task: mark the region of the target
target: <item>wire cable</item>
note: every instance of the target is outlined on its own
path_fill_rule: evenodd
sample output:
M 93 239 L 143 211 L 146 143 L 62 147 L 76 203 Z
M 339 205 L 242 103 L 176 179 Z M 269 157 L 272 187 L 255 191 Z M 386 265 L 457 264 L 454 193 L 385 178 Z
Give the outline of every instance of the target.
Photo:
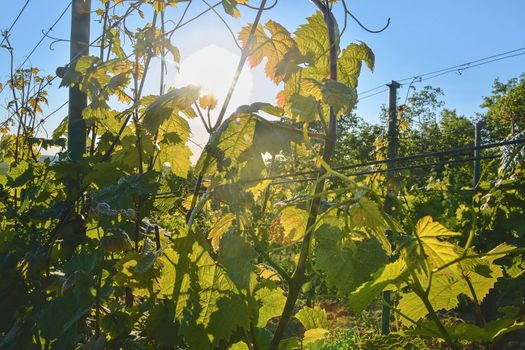
M 382 94 L 388 91 L 388 89 L 383 89 L 385 90 L 382 90 L 378 92 L 372 94 L 366 95 L 368 96 L 359 97 L 359 94 L 358 96 L 358 100 L 360 101 L 377 95 Z
M 414 76 L 395 80 L 400 83 L 406 82 L 411 80 L 415 83 L 428 80 L 447 74 L 454 72 L 461 74 L 463 71 L 487 64 L 523 55 L 525 55 L 525 47 L 521 47 L 515 49 L 481 58 L 460 64 L 436 70 L 420 74 L 412 75 Z M 358 93 L 358 96 L 366 94 L 384 87 L 387 84 L 385 83 L 365 91 Z M 367 98 L 373 96 L 373 95 L 364 97 Z
M 362 163 L 337 166 L 334 166 L 333 169 L 338 171 L 358 168 L 382 164 L 416 160 L 433 157 L 447 156 L 467 154 L 476 150 L 482 150 L 496 148 L 509 145 L 521 144 L 525 144 L 525 139 L 517 139 L 475 146 L 468 146 L 433 152 L 428 152 L 407 156 L 388 159 L 371 161 Z M 317 173 L 317 170 L 310 170 L 312 171 L 294 172 L 296 173 L 274 175 L 262 178 L 249 179 L 241 181 L 243 183 L 249 183 L 267 180 L 272 180 L 290 177 L 311 175 Z M 444 162 L 450 162 L 454 160 L 448 160 Z M 394 170 L 397 168 L 391 168 Z
M 343 174 L 348 177 L 353 177 L 357 176 L 396 172 L 421 168 L 424 168 L 436 166 L 461 163 L 480 160 L 490 160 L 502 157 L 499 155 L 486 155 L 488 156 L 472 157 L 443 161 L 433 162 L 421 164 L 402 166 L 388 169 L 380 169 L 354 172 L 350 173 Z M 316 180 L 316 178 L 306 178 L 302 179 L 291 179 L 271 182 L 273 183 L 270 184 L 274 185 L 290 183 L 307 182 Z M 328 178 L 338 178 L 332 176 Z
M 468 66 L 461 68 L 450 69 L 450 70 L 437 73 L 429 77 L 423 78 L 418 81 L 426 81 L 440 76 L 451 73 L 457 73 L 461 75 L 463 71 L 470 69 L 487 64 L 499 61 L 506 59 L 520 56 L 525 55 L 525 52 L 520 52 L 522 53 L 518 53 L 497 58 L 491 60 Z
M 25 63 L 30 59 L 30 58 L 48 35 L 60 21 L 64 16 L 72 4 L 71 0 L 66 7 L 55 21 L 47 31 L 45 32 L 37 43 L 26 57 L 25 60 L 16 68 L 19 69 L 26 64 Z
M 0 41 L 0 46 L 2 46 L 5 41 L 18 21 L 19 19 L 22 15 L 30 1 L 31 0 L 27 0 L 22 8 L 12 23 L 7 31 L 3 34 L 3 38 L 1 42 Z
M 365 175 L 369 175 L 383 173 L 419 169 L 436 166 L 452 164 L 458 164 L 472 161 L 483 160 L 490 160 L 500 158 L 502 155 L 486 155 L 488 156 L 472 157 L 434 162 L 398 167 L 387 169 L 380 169 L 354 172 L 343 174 L 348 177 L 353 177 Z M 273 181 L 268 185 L 278 185 L 314 181 L 318 179 L 315 177 L 308 177 L 310 178 L 296 179 L 285 179 L 277 181 Z M 153 195 L 157 198 L 170 198 L 175 192 L 163 192 Z M 262 179 L 258 179 L 254 180 L 247 180 L 238 182 L 241 184 L 245 184 L 254 181 L 262 181 Z M 336 179 L 339 177 L 331 176 L 328 179 Z M 265 179 L 272 179 L 270 176 Z M 525 139 L 520 141 L 525 143 Z M 316 173 L 314 170 L 311 174 Z M 220 186 L 225 186 L 223 185 L 217 185 Z M 229 185 L 231 184 L 224 184 Z
M 446 71 L 456 71 L 459 69 L 464 70 L 476 67 L 483 64 L 476 64 L 484 61 L 491 60 L 491 61 L 485 63 L 490 63 L 496 61 L 491 59 L 515 53 L 520 51 L 524 51 L 525 47 L 522 47 L 515 49 L 501 53 L 496 54 L 488 56 L 457 65 L 425 73 L 416 75 L 398 80 L 399 83 L 411 80 L 417 77 L 423 78 L 429 75 L 434 75 Z M 515 56 L 509 56 L 509 58 Z M 506 57 L 501 59 L 507 58 Z

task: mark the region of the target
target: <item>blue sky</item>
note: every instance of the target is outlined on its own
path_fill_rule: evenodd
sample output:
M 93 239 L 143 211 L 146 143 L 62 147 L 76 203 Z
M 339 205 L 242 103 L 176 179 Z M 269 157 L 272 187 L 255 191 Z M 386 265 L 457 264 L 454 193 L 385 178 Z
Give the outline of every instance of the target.
M 364 31 L 351 20 L 342 39 L 343 46 L 358 39 L 366 42 L 376 54 L 376 68 L 374 73 L 364 70 L 359 83 L 359 91 L 364 91 L 388 82 L 393 79 L 400 79 L 496 54 L 525 46 L 525 0 L 490 1 L 486 0 L 424 0 L 348 0 L 349 9 L 364 23 L 372 28 L 382 27 L 390 16 L 391 24 L 387 30 L 379 34 L 371 34 Z M 479 106 L 483 96 L 490 94 L 492 81 L 497 78 L 505 80 L 525 72 L 525 55 L 467 70 L 460 75 L 453 73 L 424 82 L 444 89 L 447 107 L 454 108 L 461 114 L 470 115 L 481 111 Z M 42 30 L 47 30 L 66 6 L 69 0 L 32 0 L 11 34 L 10 40 L 15 50 L 15 62 L 20 63 L 42 36 Z M 175 43 L 181 50 L 183 59 L 201 48 L 214 44 L 233 52 L 238 52 L 230 36 L 220 21 L 213 13 L 209 13 L 191 24 L 174 36 Z M 315 8 L 308 0 L 280 0 L 276 7 L 264 14 L 263 21 L 272 19 L 283 24 L 291 31 L 305 21 L 305 17 L 315 12 Z M 31 63 L 52 74 L 57 66 L 67 63 L 69 55 L 69 43 L 57 43 L 50 49 L 49 44 L 51 40 L 46 39 L 30 59 Z M 256 69 L 253 73 L 254 88 L 251 99 L 271 101 L 277 88 L 265 78 L 261 69 Z M 368 121 L 377 121 L 380 107 L 387 99 L 386 92 L 361 101 L 356 111 Z M 6 30 L 26 0 L 5 1 L 0 12 L 0 28 Z M 67 91 L 56 84 L 50 90 L 49 112 L 67 100 Z M 53 37 L 65 38 L 69 36 L 70 15 L 69 11 L 50 33 Z M 232 27 L 236 30 L 254 19 L 255 11 L 244 10 L 242 19 L 232 21 Z M 7 79 L 8 55 L 3 49 L 0 53 L 0 77 L 3 82 Z M 49 131 L 66 115 L 67 107 L 50 119 Z M 195 0 L 190 10 L 189 17 L 204 8 L 201 1 Z M 168 13 L 170 19 L 177 20 L 183 6 Z M 92 38 L 98 35 L 98 23 L 92 23 Z M 341 7 L 336 5 L 335 15 L 342 21 Z M 7 101 L 5 91 L 0 97 L 0 103 L 3 107 Z M 399 92 L 402 97 L 406 92 L 406 84 Z M 99 6 L 99 1 L 93 0 L 93 7 Z M 419 90 L 424 84 L 416 84 Z

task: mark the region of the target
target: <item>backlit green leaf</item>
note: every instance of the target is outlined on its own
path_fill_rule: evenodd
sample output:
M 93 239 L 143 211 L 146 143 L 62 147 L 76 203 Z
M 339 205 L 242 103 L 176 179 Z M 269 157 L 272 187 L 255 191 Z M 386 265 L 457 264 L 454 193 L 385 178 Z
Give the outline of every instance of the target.
M 282 288 L 275 284 L 271 284 L 257 290 L 255 294 L 256 299 L 258 304 L 258 312 L 257 327 L 265 327 L 267 323 L 271 318 L 279 316 L 282 312 L 286 301 L 286 297 L 284 296 Z
M 300 311 L 295 314 L 295 318 L 299 320 L 306 330 L 317 329 L 328 329 L 329 327 L 327 316 L 325 310 L 317 306 L 313 308 L 307 307 L 303 307 Z
M 392 289 L 393 285 L 400 284 L 407 271 L 407 267 L 405 263 L 402 259 L 399 259 L 394 262 L 390 263 L 376 271 L 372 276 L 371 280 L 363 284 L 356 290 L 350 294 L 348 301 L 351 308 L 358 313 L 362 311 L 384 290 L 388 290 Z
M 315 264 L 317 268 L 324 272 L 328 287 L 335 287 L 338 293 L 345 295 L 350 293 L 363 283 L 369 280 L 370 276 L 382 266 L 388 262 L 388 256 L 377 241 L 373 238 L 360 241 L 355 241 L 348 245 L 347 241 L 352 239 L 349 235 L 345 235 L 339 228 L 323 224 L 315 233 L 317 243 Z

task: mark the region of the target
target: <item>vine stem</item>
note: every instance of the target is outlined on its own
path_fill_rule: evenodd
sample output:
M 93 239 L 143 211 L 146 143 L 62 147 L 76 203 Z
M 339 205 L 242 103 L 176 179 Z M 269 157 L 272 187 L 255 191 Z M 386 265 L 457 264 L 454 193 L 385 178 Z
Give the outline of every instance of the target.
M 153 54 L 152 50 L 150 48 L 144 59 L 144 66 L 142 76 L 139 84 L 139 57 L 136 56 L 135 61 L 134 84 L 134 103 L 135 107 L 132 113 L 133 121 L 135 128 L 138 157 L 138 169 L 141 177 L 144 172 L 144 168 L 142 153 L 143 153 L 142 146 L 142 142 L 140 118 L 138 110 L 138 104 L 141 98 L 146 78 Z M 135 249 L 137 252 L 139 247 L 140 225 L 142 222 L 141 210 L 144 203 L 144 196 L 140 196 L 137 205 L 134 238 Z M 150 33 L 154 36 L 155 34 L 158 13 L 154 11 L 151 28 L 149 28 Z
M 413 280 L 412 289 L 416 295 L 420 298 L 428 312 L 432 320 L 436 325 L 444 340 L 451 348 L 455 350 L 459 350 L 457 343 L 453 341 L 448 332 L 442 323 L 432 305 L 429 299 L 427 293 L 423 289 L 419 280 L 415 274 L 415 272 L 411 273 Z
M 102 280 L 102 268 L 97 277 L 95 301 L 95 335 L 97 339 L 100 335 L 100 310 L 101 306 L 100 299 L 100 291 Z
M 159 96 L 164 95 L 165 86 L 164 82 L 166 73 L 166 51 L 164 41 L 161 46 L 160 57 L 160 68 L 159 91 Z M 161 32 L 161 36 L 164 40 L 166 39 L 164 11 L 160 11 L 161 24 L 160 28 Z M 148 168 L 148 172 L 153 169 L 159 152 L 155 153 L 155 147 L 153 153 L 150 157 Z M 153 145 L 156 145 L 158 140 L 159 134 L 159 130 L 157 130 L 154 135 Z
M 241 55 L 231 84 L 218 116 L 216 123 L 212 127 L 210 124 L 210 134 L 212 133 L 221 125 L 230 102 L 238 82 L 240 75 L 248 57 L 249 57 L 251 45 L 255 36 L 255 33 L 265 7 L 267 0 L 262 0 L 253 24 L 245 47 L 241 51 Z M 197 202 L 198 194 L 201 188 L 203 179 L 209 164 L 209 157 L 207 154 L 203 164 L 203 167 L 197 179 L 193 194 L 192 201 L 186 218 L 188 223 Z
M 270 195 L 271 188 L 271 184 L 269 184 L 265 190 L 262 208 L 261 213 L 261 217 L 264 217 L 266 211 L 267 205 Z M 273 174 L 275 163 L 276 156 L 273 154 L 269 168 L 268 175 L 272 177 Z
M 106 47 L 105 45 L 109 16 L 109 2 L 105 3 L 103 18 L 102 31 L 100 45 L 100 50 L 99 57 L 100 61 L 104 62 L 104 55 Z M 95 151 L 97 135 L 97 121 L 95 120 L 92 126 L 91 131 L 91 141 L 89 149 L 90 156 L 93 156 Z
M 252 345 L 253 350 L 259 350 L 259 346 L 257 340 L 256 329 L 255 325 L 252 320 L 250 323 L 250 332 L 253 342 L 253 347 Z
M 306 233 L 302 243 L 296 268 L 289 283 L 288 294 L 282 314 L 270 345 L 271 350 L 277 349 L 286 328 L 291 317 L 302 286 L 307 281 L 306 270 L 308 257 L 313 234 L 313 228 L 317 220 L 317 216 L 320 208 L 321 197 L 316 196 L 312 201 L 310 208 L 309 216 L 306 228 Z M 329 7 L 324 4 L 321 0 L 311 0 L 323 14 L 328 30 L 328 37 L 330 49 L 329 53 L 330 75 L 330 79 L 337 81 L 337 55 L 338 53 L 336 27 L 336 21 Z M 322 159 L 324 163 L 329 164 L 335 147 L 337 128 L 337 122 L 336 115 L 332 107 L 330 110 L 329 123 L 328 125 Z M 316 183 L 314 194 L 315 195 L 324 191 L 325 180 L 324 176 L 327 170 L 322 164 L 319 168 L 318 178 L 322 178 Z
M 482 327 L 486 327 L 486 321 L 484 317 L 481 309 L 479 300 L 476 293 L 473 285 L 470 279 L 466 276 L 464 276 L 464 278 L 469 288 L 469 290 L 472 296 L 474 303 L 475 312 L 479 323 Z

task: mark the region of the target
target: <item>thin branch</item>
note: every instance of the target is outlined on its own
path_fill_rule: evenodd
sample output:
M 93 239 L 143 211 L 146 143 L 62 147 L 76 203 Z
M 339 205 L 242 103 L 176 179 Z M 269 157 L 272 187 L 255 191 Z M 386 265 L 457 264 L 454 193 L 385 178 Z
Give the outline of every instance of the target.
M 202 111 L 199 106 L 196 102 L 194 102 L 194 106 L 202 122 L 205 127 L 206 131 L 211 134 L 211 124 L 208 125 L 208 124 L 204 118 Z
M 267 0 L 262 0 L 247 41 L 246 46 L 241 52 L 241 56 L 235 73 L 228 92 L 222 106 L 215 124 L 211 129 L 213 133 L 221 124 L 226 112 L 226 110 L 230 102 L 240 76 L 241 72 L 248 57 L 252 42 L 254 38 L 256 29 L 262 15 Z M 195 188 L 193 192 L 192 202 L 187 215 L 187 220 L 189 221 L 197 201 L 197 197 L 201 187 L 204 175 L 209 164 L 209 156 L 206 156 L 204 162 L 203 169 L 199 175 L 196 182 Z
M 210 10 L 211 9 L 213 11 L 225 26 L 229 32 L 233 40 L 235 45 L 240 49 L 238 50 L 242 50 L 242 48 L 239 44 L 237 40 L 236 36 L 233 30 L 229 24 L 226 21 L 215 8 L 216 7 L 212 7 L 206 0 L 202 0 L 202 2 L 206 4 Z

